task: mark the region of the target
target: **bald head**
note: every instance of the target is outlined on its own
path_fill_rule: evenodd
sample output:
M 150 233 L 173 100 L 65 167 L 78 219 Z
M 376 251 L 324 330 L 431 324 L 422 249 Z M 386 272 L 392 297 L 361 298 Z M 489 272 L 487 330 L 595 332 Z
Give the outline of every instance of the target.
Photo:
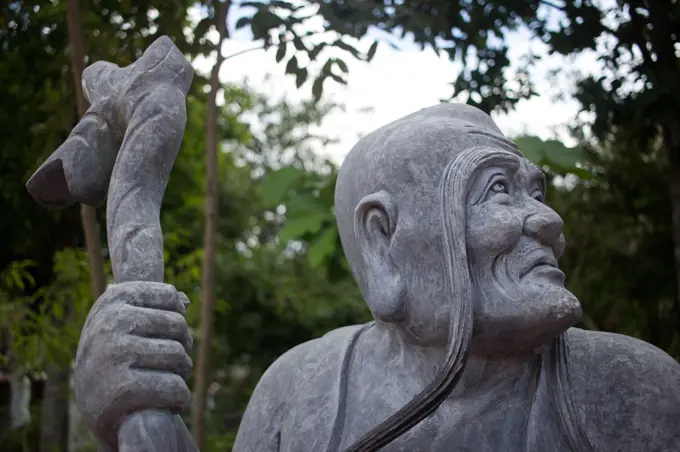
M 336 187 L 335 204 L 339 233 L 354 276 L 365 300 L 378 324 L 391 324 L 413 341 L 424 346 L 447 347 L 446 357 L 437 378 L 409 403 L 367 434 L 350 450 L 377 450 L 430 414 L 450 393 L 463 371 L 472 339 L 473 307 L 471 276 L 469 272 L 465 237 L 468 184 L 481 169 L 497 164 L 516 169 L 519 165 L 516 146 L 504 137 L 488 115 L 475 108 L 465 105 L 440 104 L 412 114 L 376 130 L 360 141 L 350 152 L 340 170 Z
M 438 217 L 431 215 L 433 211 L 438 213 L 440 202 L 438 189 L 444 169 L 458 152 L 478 146 L 489 146 L 517 153 L 515 144 L 506 139 L 488 115 L 475 107 L 463 104 L 440 104 L 416 112 L 384 126 L 369 134 L 358 142 L 349 153 L 340 169 L 335 194 L 335 208 L 340 237 L 355 277 L 365 297 L 367 283 L 361 248 L 355 237 L 355 211 L 362 200 L 377 193 L 382 193 L 389 198 L 394 207 L 393 218 L 389 219 L 393 234 L 397 230 L 399 219 L 421 221 L 424 228 L 438 227 Z

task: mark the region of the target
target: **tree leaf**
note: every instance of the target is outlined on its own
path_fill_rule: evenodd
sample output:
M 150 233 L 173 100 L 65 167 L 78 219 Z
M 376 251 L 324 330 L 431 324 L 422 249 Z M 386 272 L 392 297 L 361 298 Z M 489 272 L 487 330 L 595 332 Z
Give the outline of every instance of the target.
M 298 71 L 298 67 L 297 60 L 296 56 L 293 56 L 288 62 L 285 69 L 285 72 L 289 74 L 294 74 Z
M 328 256 L 332 255 L 335 249 L 335 244 L 338 236 L 336 227 L 334 225 L 326 227 L 320 235 L 310 243 L 307 253 L 307 258 L 311 267 L 315 268 L 319 267 Z
M 296 218 L 287 220 L 282 228 L 279 232 L 279 238 L 282 244 L 292 240 L 301 239 L 305 234 L 318 232 L 326 218 L 322 215 L 310 215 L 304 217 Z
M 374 41 L 374 42 L 369 49 L 367 55 L 367 61 L 370 62 L 373 58 L 375 55 L 378 45 L 378 41 Z
M 260 184 L 258 188 L 259 193 L 265 206 L 270 208 L 276 206 L 281 203 L 293 185 L 302 178 L 303 173 L 296 168 L 289 166 L 275 171 L 269 174 Z
M 343 71 L 346 75 L 348 72 L 348 68 L 346 64 L 343 60 L 339 59 L 334 59 L 335 63 L 337 64 L 341 71 Z
M 321 76 L 317 77 L 317 78 L 314 82 L 312 88 L 312 92 L 315 102 L 319 101 L 322 95 L 323 91 L 323 84 L 325 80 L 326 76 L 322 74 Z
M 270 30 L 279 26 L 282 24 L 282 19 L 272 12 L 265 9 L 260 9 L 252 18 L 252 29 L 255 39 L 261 39 L 265 38 Z
M 540 166 L 548 165 L 554 171 L 559 174 L 563 175 L 567 173 L 571 173 L 583 179 L 592 179 L 592 174 L 586 170 L 577 166 L 578 163 L 587 163 L 587 156 L 580 147 L 568 147 L 559 141 L 555 140 L 548 140 L 544 141 L 538 137 L 534 136 L 522 136 L 514 140 L 526 158 Z
M 327 46 L 327 43 L 321 43 L 316 45 L 315 45 L 312 50 L 308 53 L 310 60 L 315 60 L 323 49 Z
M 235 27 L 236 30 L 240 29 L 246 26 L 251 23 L 252 19 L 251 17 L 247 17 L 243 16 L 245 17 L 240 17 L 237 21 Z
M 359 59 L 361 55 L 360 54 L 358 50 L 353 46 L 345 42 L 341 39 L 337 39 L 334 43 L 335 46 L 350 53 L 355 57 Z
M 341 77 L 336 74 L 330 73 L 329 76 L 338 83 L 344 85 L 348 84 L 347 83 L 347 81 Z
M 563 143 L 555 140 L 548 140 L 543 143 L 545 157 L 550 161 L 566 168 L 575 168 L 578 161 L 583 161 L 584 155 L 581 149 L 577 147 L 570 148 L 565 146 Z
M 293 41 L 295 48 L 299 51 L 305 51 L 307 50 L 302 40 L 299 36 L 295 36 L 293 39 Z
M 539 137 L 533 136 L 522 136 L 516 138 L 513 140 L 523 154 L 525 158 L 540 166 L 543 165 L 545 156 L 542 145 L 543 143 Z
M 298 218 L 311 215 L 316 216 L 321 215 L 332 221 L 333 218 L 331 210 L 328 206 L 323 205 L 318 199 L 308 194 L 303 194 L 291 198 L 286 204 L 287 209 L 286 214 L 287 218 Z
M 301 68 L 297 71 L 296 76 L 296 87 L 299 88 L 304 84 L 308 76 L 308 70 L 305 68 Z
M 275 58 L 277 63 L 279 63 L 285 56 L 287 48 L 287 42 L 285 41 L 281 41 L 278 46 L 278 50 L 277 50 Z
M 209 29 L 211 25 L 213 25 L 215 21 L 212 17 L 207 17 L 202 19 L 201 19 L 193 30 L 194 38 L 194 42 L 197 42 L 199 39 L 204 38 Z

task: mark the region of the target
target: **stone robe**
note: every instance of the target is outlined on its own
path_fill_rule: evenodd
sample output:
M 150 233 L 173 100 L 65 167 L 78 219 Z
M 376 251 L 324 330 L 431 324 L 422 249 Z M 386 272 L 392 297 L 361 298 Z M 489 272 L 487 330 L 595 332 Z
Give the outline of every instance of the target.
M 428 418 L 382 450 L 388 451 L 431 452 L 468 451 L 568 452 L 577 451 L 680 451 L 680 364 L 660 350 L 642 341 L 616 334 L 586 331 L 571 327 L 542 356 L 536 372 L 530 409 L 525 419 L 517 419 L 520 429 L 502 438 L 488 434 L 482 424 L 474 424 L 428 427 Z M 372 323 L 337 329 L 318 339 L 299 345 L 282 356 L 268 369 L 258 384 L 244 416 L 234 448 L 234 452 L 260 452 L 343 451 L 362 435 L 347 427 L 358 423 L 347 421 L 354 413 L 345 412 L 350 364 L 358 338 Z M 379 423 L 382 419 L 366 419 L 366 430 Z M 571 409 L 565 409 L 564 404 L 571 405 Z

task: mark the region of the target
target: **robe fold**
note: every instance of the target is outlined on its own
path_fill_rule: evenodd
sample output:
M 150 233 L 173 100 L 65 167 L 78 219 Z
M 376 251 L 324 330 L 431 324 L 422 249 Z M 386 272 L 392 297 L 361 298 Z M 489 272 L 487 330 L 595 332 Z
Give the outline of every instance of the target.
M 240 444 L 258 445 L 257 451 L 268 452 L 340 452 L 344 431 L 345 418 L 353 414 L 345 411 L 345 403 L 349 365 L 357 339 L 371 323 L 337 329 L 316 340 L 299 345 L 278 359 L 262 378 L 258 388 L 260 394 L 275 392 L 265 400 L 254 396 L 244 418 L 234 450 L 239 452 L 253 449 L 239 449 Z M 517 452 L 576 452 L 592 450 L 580 428 L 585 419 L 585 410 L 571 399 L 584 400 L 585 381 L 567 378 L 565 365 L 570 339 L 582 330 L 572 329 L 557 339 L 551 348 L 544 352 L 538 380 L 527 423 L 525 444 Z M 397 440 L 383 450 L 417 452 Z M 288 367 L 286 373 L 279 372 L 282 366 Z M 439 445 L 435 448 L 426 452 L 439 452 Z M 281 378 L 282 374 L 288 376 L 284 382 Z M 290 369 L 290 363 L 295 363 L 295 367 Z M 450 452 L 450 447 L 440 451 Z M 564 404 L 571 404 L 566 410 Z M 251 428 L 260 425 L 262 429 Z M 382 420 L 375 419 L 376 425 Z

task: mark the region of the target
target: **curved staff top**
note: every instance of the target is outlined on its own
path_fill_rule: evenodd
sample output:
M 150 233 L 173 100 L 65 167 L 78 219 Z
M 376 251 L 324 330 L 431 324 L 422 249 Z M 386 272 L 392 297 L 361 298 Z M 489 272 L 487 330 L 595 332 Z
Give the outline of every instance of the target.
M 46 160 L 27 182 L 27 189 L 37 202 L 48 208 L 67 206 L 77 202 L 99 207 L 107 197 L 107 237 L 115 282 L 138 281 L 162 282 L 164 274 L 163 241 L 159 218 L 161 204 L 170 173 L 180 147 L 186 123 L 186 98 L 193 76 L 192 66 L 167 36 L 156 39 L 135 63 L 123 68 L 109 62 L 97 62 L 86 68 L 82 78 L 84 93 L 91 106 L 62 145 Z M 117 433 L 118 451 L 123 452 L 193 452 L 198 450 L 181 418 L 167 411 L 147 410 L 127 415 Z

